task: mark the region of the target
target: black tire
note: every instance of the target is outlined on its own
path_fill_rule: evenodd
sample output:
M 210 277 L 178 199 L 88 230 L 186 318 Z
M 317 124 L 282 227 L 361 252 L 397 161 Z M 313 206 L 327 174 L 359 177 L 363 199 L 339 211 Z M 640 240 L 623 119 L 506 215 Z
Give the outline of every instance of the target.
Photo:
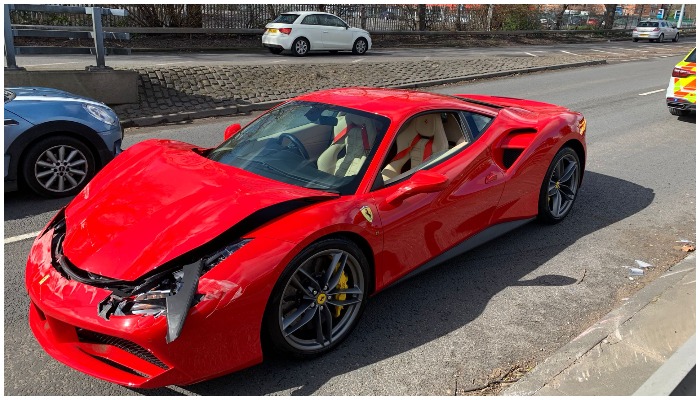
M 672 115 L 679 116 L 686 116 L 690 114 L 690 110 L 683 110 L 675 108 L 669 107 L 669 111 Z
M 306 56 L 310 50 L 310 45 L 308 40 L 302 37 L 303 38 L 298 38 L 293 42 L 291 50 L 294 55 L 301 57 Z
M 662 43 L 664 40 L 664 34 L 662 33 L 657 40 L 658 43 Z
M 336 53 L 337 55 L 339 51 L 337 50 L 330 50 L 329 53 L 335 55 Z
M 96 172 L 95 156 L 90 148 L 79 140 L 69 136 L 57 135 L 36 142 L 27 150 L 22 158 L 21 169 L 22 178 L 28 187 L 37 194 L 50 198 L 56 198 L 75 195 L 89 182 Z
M 633 41 L 634 42 L 638 42 L 639 39 L 638 38 L 634 38 Z
M 356 55 L 361 55 L 365 54 L 368 48 L 368 43 L 366 39 L 362 38 L 358 38 L 354 43 L 352 49 L 352 53 Z
M 539 211 L 538 217 L 541 222 L 548 224 L 555 224 L 561 222 L 570 212 L 577 196 L 582 174 L 581 163 L 577 153 L 570 147 L 563 147 L 555 156 L 551 163 L 543 180 L 540 192 L 538 206 Z M 566 178 L 565 172 L 572 163 L 575 163 L 575 170 L 570 178 Z M 555 176 L 555 170 L 561 162 L 564 170 L 565 171 L 559 171 L 560 177 Z M 555 206 L 557 195 L 559 199 L 559 206 Z M 550 196 L 554 188 L 556 192 Z M 555 185 L 552 183 L 556 181 Z M 560 203 L 564 201 L 563 205 Z
M 340 238 L 328 238 L 312 244 L 297 255 L 284 270 L 274 287 L 267 305 L 263 323 L 263 341 L 269 349 L 286 356 L 297 358 L 312 358 L 329 352 L 347 338 L 357 325 L 366 305 L 370 277 L 368 263 L 364 254 L 354 242 Z M 340 257 L 335 263 L 336 267 L 329 279 L 333 282 L 342 261 L 341 274 L 336 277 L 347 286 L 341 289 L 341 282 L 324 290 L 320 285 L 318 292 L 312 292 L 314 283 L 319 284 L 315 279 L 323 280 L 328 268 L 323 271 L 323 267 L 329 259 L 329 266 L 334 264 L 336 254 L 346 254 L 345 258 Z M 359 296 L 357 293 L 344 295 L 329 294 L 339 290 L 359 290 Z M 338 301 L 355 303 L 339 307 L 331 304 Z M 326 332 L 326 324 L 330 320 L 330 330 Z M 304 290 L 313 297 L 305 296 Z M 285 330 L 292 331 L 285 335 Z M 320 334 L 322 342 L 318 342 Z M 319 300 L 323 294 L 323 301 Z
M 678 42 L 679 40 L 679 34 L 678 32 L 672 40 L 674 42 Z
M 271 53 L 277 55 L 281 54 L 283 51 L 283 49 L 281 48 L 270 47 L 268 48 Z

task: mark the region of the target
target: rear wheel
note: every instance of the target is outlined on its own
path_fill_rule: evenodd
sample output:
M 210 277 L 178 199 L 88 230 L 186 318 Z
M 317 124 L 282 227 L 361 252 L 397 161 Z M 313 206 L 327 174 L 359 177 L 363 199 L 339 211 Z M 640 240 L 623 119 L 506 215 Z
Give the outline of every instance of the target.
M 302 251 L 287 267 L 276 284 L 266 308 L 263 331 L 267 333 L 271 345 L 281 353 L 300 358 L 307 358 L 317 356 L 327 352 L 342 342 L 356 326 L 365 307 L 369 282 L 368 263 L 363 253 L 355 243 L 344 239 L 333 238 L 317 242 Z
M 292 47 L 292 51 L 294 55 L 302 57 L 307 55 L 310 49 L 310 45 L 307 39 L 303 38 L 297 38 L 293 43 Z
M 581 174 L 581 164 L 577 153 L 571 147 L 564 147 L 557 153 L 548 169 L 541 187 L 539 202 L 539 219 L 546 223 L 553 224 L 562 221 L 569 213 L 577 196 Z
M 22 175 L 27 186 L 36 193 L 45 197 L 54 198 L 75 195 L 85 186 L 94 175 L 96 170 L 95 157 L 92 152 L 83 142 L 69 136 L 59 135 L 41 140 L 28 149 L 22 163 Z
M 639 39 L 637 38 L 633 38 L 633 42 L 638 42 Z
M 282 48 L 268 47 L 269 51 L 273 54 L 280 54 L 284 51 L 283 50 Z
M 672 115 L 679 116 L 686 116 L 690 114 L 690 110 L 683 110 L 675 108 L 669 107 L 669 111 Z
M 664 40 L 664 36 L 662 32 L 657 40 L 658 43 L 662 43 Z

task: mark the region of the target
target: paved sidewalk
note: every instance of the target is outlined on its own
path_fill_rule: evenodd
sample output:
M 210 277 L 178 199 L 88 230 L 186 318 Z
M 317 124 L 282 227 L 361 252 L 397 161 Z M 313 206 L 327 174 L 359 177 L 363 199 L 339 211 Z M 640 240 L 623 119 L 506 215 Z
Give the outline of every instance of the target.
M 503 395 L 632 395 L 672 356 L 696 333 L 696 287 L 695 254 L 692 254 L 628 299 L 621 307 L 611 312 L 598 322 L 555 353 L 502 393 Z M 695 354 L 677 354 L 675 358 L 682 357 L 695 359 Z M 669 382 L 673 387 L 677 382 Z
M 126 127 L 151 125 L 164 122 L 176 122 L 190 119 L 234 114 L 254 110 L 267 109 L 281 101 L 309 92 L 329 88 L 355 86 L 375 86 L 401 88 L 413 88 L 468 80 L 571 67 L 576 67 L 606 63 L 603 57 L 559 57 L 498 57 L 463 60 L 430 60 L 370 63 L 290 65 L 261 65 L 136 68 L 139 75 L 139 93 L 140 103 L 113 107 Z

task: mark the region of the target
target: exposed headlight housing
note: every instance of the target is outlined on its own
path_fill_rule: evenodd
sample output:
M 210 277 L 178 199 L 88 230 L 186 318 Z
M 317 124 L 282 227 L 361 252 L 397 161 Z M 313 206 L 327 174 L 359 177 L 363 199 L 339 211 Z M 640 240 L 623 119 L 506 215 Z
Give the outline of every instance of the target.
M 111 125 L 117 125 L 119 119 L 111 111 L 103 107 L 98 106 L 90 103 L 83 103 L 84 109 L 92 116 L 96 119 L 106 124 Z

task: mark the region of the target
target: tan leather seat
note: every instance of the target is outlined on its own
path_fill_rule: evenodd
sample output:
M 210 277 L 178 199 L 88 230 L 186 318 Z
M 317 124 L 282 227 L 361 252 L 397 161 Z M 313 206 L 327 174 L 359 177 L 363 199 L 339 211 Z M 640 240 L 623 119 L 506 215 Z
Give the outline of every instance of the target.
M 352 114 L 346 114 L 345 119 L 348 128 L 344 134 L 340 131 L 334 140 L 334 143 L 319 156 L 317 163 L 318 169 L 327 173 L 340 177 L 353 176 L 357 174 L 364 163 L 374 143 L 377 133 L 374 124 L 370 119 Z
M 410 169 L 417 167 L 432 155 L 443 152 L 448 150 L 449 146 L 441 119 L 439 114 L 428 114 L 413 119 L 409 125 L 397 135 L 396 141 L 397 147 L 397 154 L 391 162 L 382 170 L 382 174 L 384 181 L 391 179 L 399 175 L 406 164 L 410 161 Z

